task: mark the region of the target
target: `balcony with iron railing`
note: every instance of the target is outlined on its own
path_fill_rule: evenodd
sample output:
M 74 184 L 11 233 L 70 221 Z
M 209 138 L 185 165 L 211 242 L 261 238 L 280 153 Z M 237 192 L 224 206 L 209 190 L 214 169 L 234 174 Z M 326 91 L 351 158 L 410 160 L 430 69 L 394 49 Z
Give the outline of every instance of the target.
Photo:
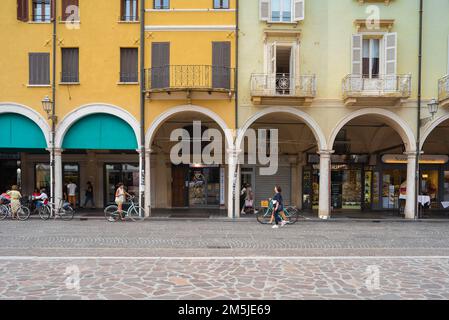
M 360 75 L 349 74 L 345 77 L 342 84 L 344 103 L 348 106 L 394 106 L 405 102 L 411 96 L 411 75 L 381 75 L 371 78 Z
M 446 75 L 446 76 L 440 79 L 439 82 L 439 102 L 441 107 L 444 107 L 449 106 L 449 75 Z
M 206 65 L 167 65 L 167 66 L 151 68 L 146 71 L 146 89 L 149 94 L 164 92 L 168 93 L 175 92 L 187 92 L 189 96 L 191 92 L 206 92 L 210 94 L 215 93 L 224 93 L 231 97 L 234 94 L 235 68 Z
M 302 105 L 306 106 L 311 104 L 316 95 L 316 75 L 294 75 L 286 73 L 280 74 L 251 74 L 251 95 L 253 103 L 257 105 Z

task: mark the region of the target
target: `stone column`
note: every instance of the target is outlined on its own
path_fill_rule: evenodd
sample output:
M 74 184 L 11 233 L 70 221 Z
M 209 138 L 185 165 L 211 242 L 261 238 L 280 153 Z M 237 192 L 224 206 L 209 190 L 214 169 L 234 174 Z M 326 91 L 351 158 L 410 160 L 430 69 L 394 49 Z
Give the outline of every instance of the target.
M 322 150 L 317 153 L 320 155 L 320 170 L 319 193 L 319 219 L 329 219 L 331 214 L 330 205 L 330 180 L 331 176 L 330 174 L 331 160 L 331 156 L 334 151 Z
M 63 185 L 62 158 L 62 154 L 63 150 L 61 149 L 55 149 L 54 152 L 55 177 L 54 176 L 55 182 L 55 187 L 54 194 L 55 198 L 54 200 L 57 206 L 58 204 L 59 206 L 60 199 L 64 198 L 63 197 Z
M 417 198 L 416 191 L 416 159 L 417 155 L 416 152 L 410 152 L 406 153 L 407 157 L 407 197 L 405 209 L 405 219 L 415 219 L 416 213 L 415 211 Z
M 234 193 L 236 198 L 239 195 L 235 192 L 235 188 L 237 183 L 238 175 L 236 177 L 236 172 L 238 160 L 238 156 L 241 150 L 236 150 L 235 148 L 231 148 L 227 150 L 227 160 L 228 172 L 227 195 L 227 204 L 228 218 L 240 218 L 240 209 L 234 207 Z
M 151 215 L 151 210 L 152 206 L 151 199 L 151 155 L 153 151 L 150 149 L 146 149 L 145 152 L 145 209 L 145 217 L 150 217 Z

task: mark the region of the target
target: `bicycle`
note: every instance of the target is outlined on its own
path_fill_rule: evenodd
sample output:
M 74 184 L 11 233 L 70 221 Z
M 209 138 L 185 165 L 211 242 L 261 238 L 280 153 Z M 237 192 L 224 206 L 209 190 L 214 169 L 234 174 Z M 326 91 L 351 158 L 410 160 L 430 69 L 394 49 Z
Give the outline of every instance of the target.
M 262 224 L 269 224 L 273 222 L 274 218 L 272 218 L 274 211 L 274 204 L 272 200 L 273 199 L 269 199 L 267 207 L 256 211 L 256 217 L 258 222 Z M 306 219 L 300 215 L 299 209 L 295 207 L 285 207 L 283 211 L 285 215 L 280 214 L 282 220 L 286 221 L 288 225 L 289 224 L 294 224 L 298 221 L 300 217 Z
M 64 202 L 64 199 L 59 199 L 59 207 L 58 205 L 57 207 L 55 203 L 49 202 L 41 206 L 41 207 L 37 209 L 40 217 L 43 220 L 47 220 L 54 216 L 54 220 L 58 217 L 65 221 L 69 221 L 73 219 L 74 217 L 75 212 L 71 205 Z
M 11 204 L 1 204 L 0 207 L 0 220 L 4 220 L 8 217 L 12 217 L 12 211 Z M 30 215 L 30 211 L 26 206 L 22 205 L 19 208 L 16 213 L 18 220 L 23 221 L 25 221 L 29 219 Z
M 141 207 L 135 204 L 133 200 L 136 198 L 133 196 L 127 198 L 130 201 L 130 205 L 128 209 L 129 210 L 122 210 L 122 214 L 124 220 L 128 218 L 133 221 L 143 221 L 144 219 L 144 209 Z M 120 217 L 120 215 L 118 211 L 118 206 L 116 205 L 111 205 L 107 207 L 104 209 L 105 217 L 108 221 L 113 222 L 117 221 Z

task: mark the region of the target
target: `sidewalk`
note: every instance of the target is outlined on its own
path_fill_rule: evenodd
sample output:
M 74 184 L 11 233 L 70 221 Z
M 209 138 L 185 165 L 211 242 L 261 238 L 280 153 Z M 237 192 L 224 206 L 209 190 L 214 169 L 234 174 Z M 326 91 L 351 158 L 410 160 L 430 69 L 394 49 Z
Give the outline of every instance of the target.
M 364 222 L 370 221 L 375 222 L 449 222 L 449 213 L 445 212 L 426 213 L 423 219 L 411 220 L 406 220 L 396 213 L 390 212 L 362 212 L 347 211 L 343 212 L 333 212 L 331 218 L 328 220 L 319 219 L 317 213 L 313 212 L 302 212 L 300 221 L 319 222 L 357 221 Z M 256 222 L 256 215 L 243 215 L 237 219 L 228 219 L 226 210 L 206 209 L 154 209 L 151 214 L 152 217 L 145 219 L 149 221 L 154 220 L 162 221 L 167 220 L 208 220 L 234 222 Z M 77 209 L 75 219 L 86 220 L 105 220 L 103 209 Z

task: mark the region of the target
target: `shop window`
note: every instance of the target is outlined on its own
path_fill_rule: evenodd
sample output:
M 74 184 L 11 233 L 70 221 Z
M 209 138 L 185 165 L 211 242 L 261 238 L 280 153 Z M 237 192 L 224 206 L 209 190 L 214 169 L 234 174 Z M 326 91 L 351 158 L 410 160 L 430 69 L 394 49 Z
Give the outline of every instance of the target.
M 46 189 L 47 193 L 51 192 L 50 191 L 50 165 L 46 163 L 37 163 L 35 166 L 35 185 L 38 190 L 45 189 Z

